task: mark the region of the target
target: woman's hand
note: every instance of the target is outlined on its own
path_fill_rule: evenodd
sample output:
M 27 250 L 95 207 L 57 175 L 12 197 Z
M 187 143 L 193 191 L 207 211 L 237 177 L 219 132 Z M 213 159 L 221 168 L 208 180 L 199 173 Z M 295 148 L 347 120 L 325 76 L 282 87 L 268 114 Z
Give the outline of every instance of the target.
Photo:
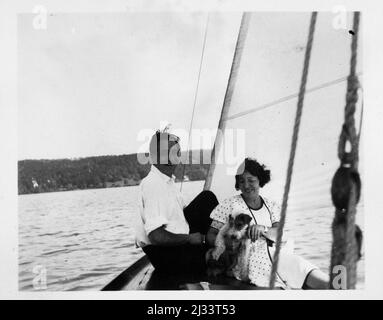
M 252 240 L 250 241 L 254 242 L 262 236 L 265 236 L 266 231 L 266 227 L 261 225 L 250 225 L 248 228 L 248 237 Z

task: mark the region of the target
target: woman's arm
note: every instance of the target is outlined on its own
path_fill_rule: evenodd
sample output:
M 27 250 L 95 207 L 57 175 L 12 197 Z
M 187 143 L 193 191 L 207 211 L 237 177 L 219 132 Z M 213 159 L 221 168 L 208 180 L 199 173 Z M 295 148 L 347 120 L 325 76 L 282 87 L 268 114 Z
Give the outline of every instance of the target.
M 270 227 L 266 233 L 263 233 L 264 237 L 268 239 L 274 241 L 272 242 L 276 242 L 278 233 L 278 230 L 279 222 L 275 222 L 274 224 L 273 222 L 271 229 Z
M 266 227 L 262 225 L 251 225 L 248 230 L 248 236 L 253 242 L 257 240 L 258 238 L 262 236 L 274 242 L 275 242 L 277 238 L 279 222 L 272 223 L 272 227 L 267 229 L 267 232 L 265 232 Z

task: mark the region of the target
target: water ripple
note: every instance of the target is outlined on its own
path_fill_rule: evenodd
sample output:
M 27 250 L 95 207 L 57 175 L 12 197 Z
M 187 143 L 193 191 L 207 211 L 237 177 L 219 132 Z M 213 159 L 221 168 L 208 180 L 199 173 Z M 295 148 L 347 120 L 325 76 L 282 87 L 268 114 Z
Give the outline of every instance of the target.
M 57 249 L 59 250 L 48 251 L 50 252 L 45 252 L 40 255 L 45 256 L 53 255 L 59 253 L 69 252 L 69 250 L 67 249 Z

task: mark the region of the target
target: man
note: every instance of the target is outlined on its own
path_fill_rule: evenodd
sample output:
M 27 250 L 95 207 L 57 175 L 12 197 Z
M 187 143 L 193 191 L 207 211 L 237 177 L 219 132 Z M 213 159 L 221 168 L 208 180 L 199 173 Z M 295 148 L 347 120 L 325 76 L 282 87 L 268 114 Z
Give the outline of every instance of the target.
M 140 217 L 136 234 L 136 244 L 142 248 L 157 271 L 164 273 L 185 273 L 202 274 L 206 271 L 205 254 L 208 248 L 206 242 L 206 234 L 211 223 L 210 214 L 218 203 L 214 194 L 209 191 L 202 191 L 186 208 L 181 194 L 175 184 L 173 174 L 180 161 L 181 152 L 178 137 L 169 133 L 157 131 L 153 136 L 150 143 L 150 156 L 152 164 L 150 172 L 142 181 L 140 185 Z

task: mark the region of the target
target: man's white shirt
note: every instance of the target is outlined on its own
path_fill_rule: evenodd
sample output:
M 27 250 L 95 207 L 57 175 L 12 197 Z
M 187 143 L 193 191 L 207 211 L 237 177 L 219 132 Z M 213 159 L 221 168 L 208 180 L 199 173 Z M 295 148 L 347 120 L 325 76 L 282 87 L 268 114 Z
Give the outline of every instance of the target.
M 162 226 L 168 231 L 177 234 L 189 234 L 189 226 L 184 216 L 183 209 L 185 206 L 183 198 L 176 186 L 174 180 L 174 176 L 171 178 L 159 171 L 156 167 L 152 165 L 149 174 L 140 182 L 139 207 L 140 216 L 137 220 L 136 233 L 136 245 L 142 247 L 151 244 L 148 235 L 154 230 Z

